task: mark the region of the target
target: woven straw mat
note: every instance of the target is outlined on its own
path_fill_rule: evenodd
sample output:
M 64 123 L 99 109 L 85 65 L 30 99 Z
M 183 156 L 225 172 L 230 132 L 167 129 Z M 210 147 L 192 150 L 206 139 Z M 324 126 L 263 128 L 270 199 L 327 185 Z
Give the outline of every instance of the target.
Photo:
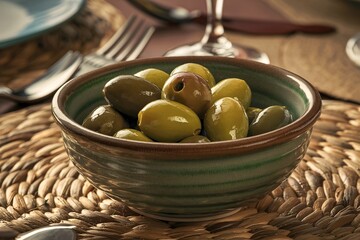
M 20 88 L 33 80 L 35 77 L 40 75 L 69 50 L 76 50 L 82 53 L 88 53 L 107 41 L 111 36 L 124 22 L 124 18 L 115 7 L 111 5 L 104 0 L 87 0 L 86 7 L 70 21 L 47 33 L 23 43 L 6 48 L 0 50 L 0 84 L 4 84 L 14 89 Z
M 22 232 L 54 223 L 67 223 L 77 226 L 78 239 L 282 239 L 360 239 L 360 110 L 360 106 L 344 102 L 324 100 L 322 115 L 315 125 L 310 145 L 306 155 L 289 178 L 255 205 L 248 207 L 229 217 L 217 220 L 194 223 L 177 223 L 154 220 L 134 213 L 120 202 L 110 199 L 101 191 L 96 189 L 78 173 L 65 152 L 59 128 L 53 121 L 49 104 L 37 105 L 0 116 L 0 239 L 1 232 Z

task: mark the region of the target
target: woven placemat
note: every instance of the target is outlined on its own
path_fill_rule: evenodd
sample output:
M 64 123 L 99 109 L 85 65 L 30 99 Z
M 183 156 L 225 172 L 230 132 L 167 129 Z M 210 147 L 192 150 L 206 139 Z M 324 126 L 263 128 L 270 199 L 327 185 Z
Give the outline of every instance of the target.
M 0 116 L 0 235 L 22 232 L 54 223 L 69 223 L 75 225 L 80 239 L 308 239 L 360 239 L 360 110 L 360 106 L 342 102 L 325 100 L 322 115 L 314 127 L 312 138 L 307 154 L 290 177 L 255 205 L 247 208 L 229 217 L 213 221 L 194 223 L 179 223 L 159 221 L 138 215 L 118 201 L 110 199 L 101 191 L 96 189 L 78 173 L 65 152 L 59 128 L 53 121 L 49 104 L 38 105 Z
M 124 18 L 117 8 L 103 0 L 87 0 L 85 8 L 76 16 L 70 21 L 45 34 L 20 44 L 5 48 L 0 50 L 0 83 L 15 89 L 25 85 L 41 74 L 69 50 L 76 50 L 82 53 L 87 53 L 95 49 L 102 44 L 122 25 Z

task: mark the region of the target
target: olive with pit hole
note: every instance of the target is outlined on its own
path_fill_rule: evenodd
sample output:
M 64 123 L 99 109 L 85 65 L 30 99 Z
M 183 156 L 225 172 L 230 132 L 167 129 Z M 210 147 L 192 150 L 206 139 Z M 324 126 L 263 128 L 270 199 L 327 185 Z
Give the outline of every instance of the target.
M 164 86 L 162 90 L 162 99 L 166 99 L 178 102 L 183 104 L 187 106 L 193 110 L 201 119 L 207 110 L 210 106 L 211 99 L 212 97 L 211 90 L 207 82 L 200 76 L 196 74 L 188 72 L 181 72 L 173 75 L 166 81 Z
M 213 104 L 205 114 L 204 123 L 204 127 L 207 137 L 212 141 L 216 141 L 233 140 L 243 138 L 247 136 L 248 130 L 248 119 L 244 107 L 238 101 L 233 98 L 229 97 L 225 97 L 220 99 Z
M 216 82 L 214 77 L 210 71 L 204 66 L 200 64 L 194 63 L 186 63 L 176 67 L 170 74 L 170 76 L 180 72 L 191 72 L 201 76 L 203 78 L 208 82 L 210 88 L 214 86 L 215 86 Z
M 131 75 L 122 75 L 112 79 L 106 83 L 103 89 L 103 93 L 107 102 L 114 108 L 120 112 L 126 115 L 136 118 L 140 110 L 147 104 L 153 101 L 161 98 L 161 89 L 154 84 L 142 78 Z
M 103 134 L 112 136 L 115 133 L 120 130 L 128 127 L 129 126 L 127 122 L 119 112 L 118 112 L 110 106 L 108 105 L 103 105 L 94 109 L 83 121 L 82 125 L 86 128 Z
M 288 109 L 284 106 L 281 106 L 276 105 L 265 108 L 261 111 L 255 118 L 249 127 L 249 136 L 259 135 L 260 134 L 272 131 L 273 130 L 280 128 L 288 124 L 292 121 L 292 116 Z
M 147 136 L 154 140 L 161 142 L 177 142 L 187 137 L 200 134 L 201 128 L 201 123 L 199 117 L 188 107 L 180 103 L 173 101 L 161 99 L 162 100 L 156 100 L 146 105 L 138 114 L 138 125 L 141 131 Z

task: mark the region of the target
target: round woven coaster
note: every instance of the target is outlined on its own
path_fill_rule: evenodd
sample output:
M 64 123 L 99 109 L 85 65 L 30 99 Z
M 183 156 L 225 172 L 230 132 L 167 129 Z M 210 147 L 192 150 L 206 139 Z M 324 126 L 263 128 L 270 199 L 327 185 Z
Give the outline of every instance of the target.
M 68 223 L 76 226 L 79 239 L 308 239 L 360 239 L 360 135 L 360 106 L 337 101 L 324 101 L 322 115 L 315 125 L 310 145 L 306 155 L 289 178 L 255 205 L 248 207 L 229 217 L 212 221 L 193 223 L 178 223 L 155 220 L 136 214 L 120 202 L 110 199 L 101 191 L 97 190 L 79 174 L 68 158 L 64 148 L 59 128 L 53 121 L 49 104 L 39 105 L 1 116 L 0 123 L 0 236 L 11 235 L 54 223 Z
M 45 34 L 26 42 L 9 47 L 4 49 L 0 49 L 0 84 L 5 84 L 14 89 L 18 88 L 28 83 L 41 74 L 69 50 L 76 50 L 82 53 L 88 53 L 103 43 L 120 27 L 124 20 L 123 16 L 118 12 L 120 11 L 104 0 L 88 0 L 85 8 L 75 17 L 70 21 L 51 31 Z

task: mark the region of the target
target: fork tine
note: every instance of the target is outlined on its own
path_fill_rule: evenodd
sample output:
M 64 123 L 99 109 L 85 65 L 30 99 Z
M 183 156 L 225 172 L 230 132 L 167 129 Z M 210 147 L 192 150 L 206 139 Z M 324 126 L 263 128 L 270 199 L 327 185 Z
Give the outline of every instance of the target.
M 143 50 L 149 41 L 151 37 L 155 31 L 155 27 L 149 27 L 140 38 L 140 41 L 135 44 L 136 43 L 132 44 L 135 45 L 135 49 L 134 47 L 133 50 L 131 54 L 130 53 L 126 59 L 128 61 L 136 59 L 140 54 Z M 120 58 L 119 56 L 114 60 L 118 61 L 123 60 L 118 58 Z
M 115 60 L 117 61 L 128 60 L 132 60 L 137 58 L 145 47 L 150 39 L 155 30 L 155 28 L 153 27 L 149 27 L 143 30 L 138 31 L 143 33 L 135 39 L 134 37 L 131 42 L 129 42 L 127 47 L 116 56 Z
M 88 71 L 91 69 L 97 68 L 122 60 L 132 60 L 138 57 L 145 47 L 150 39 L 156 28 L 147 26 L 144 24 L 144 20 L 135 18 L 137 16 L 131 16 L 123 28 L 120 30 L 111 38 L 106 45 L 99 50 L 93 53 L 89 54 L 84 57 L 83 66 L 79 72 L 83 73 Z
M 125 46 L 130 43 L 134 39 L 136 35 L 139 31 L 143 25 L 144 20 L 140 20 L 135 26 L 131 26 L 123 36 L 120 41 L 117 42 L 109 52 L 105 54 L 105 57 L 112 59 L 114 59 L 117 54 L 121 51 L 124 51 L 124 49 L 126 50 Z
M 128 18 L 128 20 L 118 29 L 120 30 L 117 30 L 111 38 L 111 39 L 106 42 L 107 43 L 96 51 L 96 54 L 103 55 L 112 49 L 119 41 L 128 31 L 128 30 L 133 24 L 136 19 L 136 16 L 133 15 Z

